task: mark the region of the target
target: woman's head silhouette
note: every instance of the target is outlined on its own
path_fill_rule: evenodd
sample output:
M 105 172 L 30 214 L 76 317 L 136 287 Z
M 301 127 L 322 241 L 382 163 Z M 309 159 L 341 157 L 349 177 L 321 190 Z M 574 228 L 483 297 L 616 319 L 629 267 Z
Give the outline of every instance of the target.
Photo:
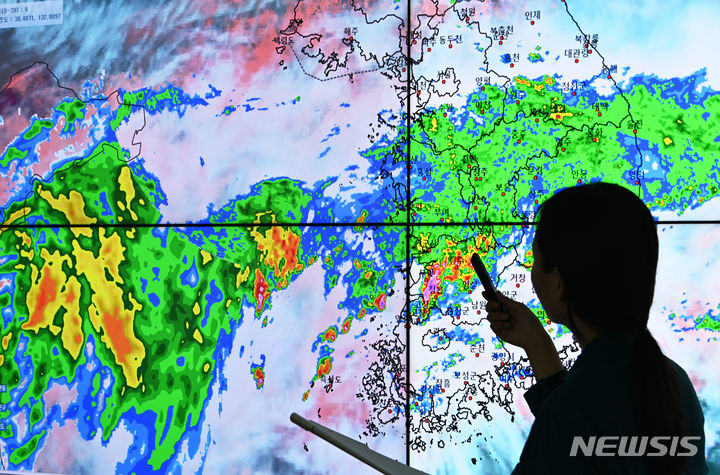
M 540 269 L 534 270 L 533 280 L 539 275 L 553 273 L 561 278 L 562 286 L 561 300 L 566 306 L 557 317 L 572 330 L 576 330 L 575 318 L 580 317 L 586 325 L 601 333 L 607 331 L 631 333 L 645 329 L 653 299 L 658 255 L 658 239 L 653 217 L 642 201 L 630 190 L 615 184 L 600 182 L 563 189 L 540 205 L 534 247 L 540 258 Z M 538 293 L 541 303 L 544 296 Z M 549 318 L 555 317 L 548 310 Z
M 632 335 L 632 346 L 627 367 L 630 380 L 630 395 L 635 416 L 635 433 L 639 435 L 683 435 L 685 420 L 677 378 L 671 366 L 647 328 L 649 313 L 653 301 L 658 255 L 658 236 L 653 217 L 646 206 L 632 191 L 619 185 L 600 182 L 563 189 L 540 205 L 533 247 L 537 253 L 538 260 L 533 268 L 532 281 L 541 302 L 551 320 L 567 325 L 581 345 L 588 344 L 592 337 L 605 333 L 624 333 Z M 684 462 L 680 457 L 658 457 L 648 461 L 651 473 L 680 473 Z

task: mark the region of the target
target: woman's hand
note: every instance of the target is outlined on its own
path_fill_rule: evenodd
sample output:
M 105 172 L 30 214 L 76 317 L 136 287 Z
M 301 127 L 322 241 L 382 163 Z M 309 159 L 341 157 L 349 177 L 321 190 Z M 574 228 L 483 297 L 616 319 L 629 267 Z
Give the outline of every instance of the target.
M 496 292 L 499 302 L 488 299 L 489 295 L 483 291 L 482 295 L 487 301 L 488 319 L 491 323 L 491 329 L 502 340 L 525 349 L 534 374 L 538 380 L 549 376 L 563 369 L 559 356 L 552 340 L 536 316 L 526 305 L 503 296 L 500 292 Z M 507 313 L 502 311 L 501 304 L 507 309 Z
M 502 340 L 525 349 L 540 339 L 544 339 L 548 336 L 537 316 L 525 305 L 506 297 L 500 291 L 496 292 L 499 302 L 489 299 L 489 295 L 483 290 L 482 295 L 488 302 L 486 308 L 492 331 Z M 501 304 L 508 310 L 506 314 L 501 307 Z

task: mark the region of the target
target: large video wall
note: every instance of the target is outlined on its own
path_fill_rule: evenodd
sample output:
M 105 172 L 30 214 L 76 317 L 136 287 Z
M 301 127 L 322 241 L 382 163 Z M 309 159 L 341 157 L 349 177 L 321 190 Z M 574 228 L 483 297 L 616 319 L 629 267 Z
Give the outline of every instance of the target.
M 0 459 L 5 469 L 60 473 L 374 473 L 371 469 L 288 421 L 294 411 L 429 473 L 508 473 L 516 463 L 533 419 L 521 394 L 535 382 L 525 352 L 499 341 L 488 326 L 480 284 L 468 260 L 475 251 L 482 255 L 501 291 L 533 308 L 550 333 L 567 367 L 581 351 L 567 329 L 548 321 L 530 283 L 535 210 L 558 189 L 603 180 L 635 191 L 659 221 L 660 261 L 650 329 L 665 352 L 689 372 L 705 413 L 708 464 L 720 469 L 720 386 L 718 332 L 720 328 L 720 163 L 720 65 L 715 48 L 720 7 L 713 3 L 590 1 L 428 0 L 177 2 L 106 1 L 101 3 L 54 0 L 0 5 L 0 403 Z

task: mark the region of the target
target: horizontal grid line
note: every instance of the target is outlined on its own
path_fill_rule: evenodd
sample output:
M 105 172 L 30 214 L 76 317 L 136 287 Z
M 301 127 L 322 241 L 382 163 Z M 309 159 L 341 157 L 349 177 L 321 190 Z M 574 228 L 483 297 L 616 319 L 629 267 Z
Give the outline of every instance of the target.
M 43 223 L 29 224 L 15 223 L 0 225 L 0 231 L 8 229 L 36 229 L 59 228 L 188 228 L 232 228 L 236 227 L 243 228 L 270 227 L 329 227 L 465 227 L 488 226 L 535 226 L 539 223 L 533 221 L 487 221 L 483 222 L 374 222 L 353 223 L 345 222 L 314 223 L 302 222 L 284 222 L 262 223 L 240 222 L 202 223 L 79 223 L 75 224 L 65 223 Z M 716 224 L 720 225 L 720 220 L 660 220 L 654 221 L 656 225 Z

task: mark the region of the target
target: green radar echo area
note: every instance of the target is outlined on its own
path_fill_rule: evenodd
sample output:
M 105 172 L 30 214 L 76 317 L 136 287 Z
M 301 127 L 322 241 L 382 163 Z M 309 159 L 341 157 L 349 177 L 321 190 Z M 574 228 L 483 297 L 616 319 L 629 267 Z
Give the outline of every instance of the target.
M 720 150 L 717 141 L 703 131 L 719 128 L 720 97 L 710 93 L 695 103 L 682 107 L 666 97 L 675 81 L 647 84 L 639 77 L 626 92 L 601 99 L 593 92 L 563 90 L 552 77 L 534 81 L 518 75 L 507 89 L 488 85 L 471 95 L 463 108 L 448 106 L 423 112 L 411 130 L 413 182 L 412 215 L 419 222 L 495 222 L 528 220 L 539 203 L 558 189 L 601 179 L 637 190 L 651 210 L 677 210 L 680 216 L 689 207 L 696 207 L 718 194 L 717 167 Z M 653 150 L 652 158 L 642 158 L 646 150 Z

